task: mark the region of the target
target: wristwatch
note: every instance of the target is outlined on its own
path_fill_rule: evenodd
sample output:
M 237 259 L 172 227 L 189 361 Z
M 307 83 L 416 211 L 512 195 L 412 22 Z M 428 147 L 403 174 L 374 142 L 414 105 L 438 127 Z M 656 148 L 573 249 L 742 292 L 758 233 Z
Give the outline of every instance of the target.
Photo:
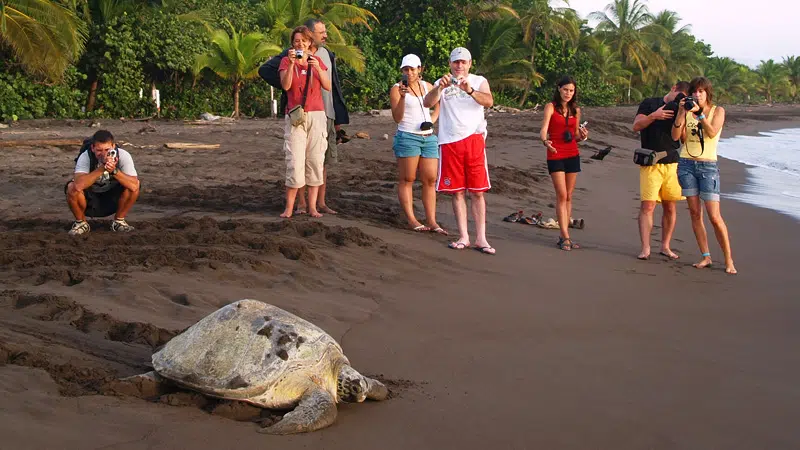
M 111 172 L 110 171 L 110 175 L 113 176 L 117 174 L 119 170 L 120 169 L 116 168 Z

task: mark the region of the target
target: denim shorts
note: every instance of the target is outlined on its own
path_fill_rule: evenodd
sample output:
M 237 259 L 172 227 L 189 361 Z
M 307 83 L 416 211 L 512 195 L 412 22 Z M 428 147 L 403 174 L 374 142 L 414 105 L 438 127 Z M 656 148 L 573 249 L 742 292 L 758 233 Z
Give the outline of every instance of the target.
M 426 136 L 400 131 L 398 130 L 394 136 L 393 147 L 395 156 L 399 158 L 420 156 L 424 158 L 439 158 L 439 151 L 438 138 L 434 133 Z
M 718 166 L 716 161 L 698 161 L 686 158 L 680 158 L 678 165 L 677 172 L 678 180 L 682 189 L 682 195 L 686 197 L 698 196 L 705 201 L 720 201 L 720 176 Z

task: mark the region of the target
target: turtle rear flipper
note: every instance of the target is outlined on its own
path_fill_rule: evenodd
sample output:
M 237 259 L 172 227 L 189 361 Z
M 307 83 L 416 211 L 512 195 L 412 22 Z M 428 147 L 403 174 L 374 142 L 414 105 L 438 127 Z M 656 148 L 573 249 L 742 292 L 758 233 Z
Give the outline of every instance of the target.
M 337 415 L 337 409 L 335 400 L 331 394 L 323 389 L 315 387 L 305 393 L 295 409 L 283 416 L 282 420 L 268 427 L 258 429 L 258 433 L 282 435 L 314 431 L 329 426 L 335 422 Z

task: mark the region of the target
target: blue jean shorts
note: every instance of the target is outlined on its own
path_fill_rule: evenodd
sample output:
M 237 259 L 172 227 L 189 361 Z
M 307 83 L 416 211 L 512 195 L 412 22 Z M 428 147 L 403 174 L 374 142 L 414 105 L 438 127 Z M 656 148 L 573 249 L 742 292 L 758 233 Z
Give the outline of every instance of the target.
M 439 151 L 438 138 L 434 133 L 426 136 L 400 131 L 398 130 L 394 136 L 393 147 L 394 153 L 397 158 L 422 156 L 424 158 L 439 158 Z
M 677 172 L 678 180 L 682 189 L 682 195 L 686 197 L 698 196 L 705 201 L 720 201 L 720 176 L 718 166 L 716 161 L 698 161 L 686 158 L 680 158 L 678 165 Z

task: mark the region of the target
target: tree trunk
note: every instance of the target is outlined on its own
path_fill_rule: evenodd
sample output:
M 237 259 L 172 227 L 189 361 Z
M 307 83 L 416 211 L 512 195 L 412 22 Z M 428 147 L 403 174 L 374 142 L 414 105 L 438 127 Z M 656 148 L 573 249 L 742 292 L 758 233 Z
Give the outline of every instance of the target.
M 239 92 L 240 88 L 238 80 L 237 82 L 235 82 L 233 86 L 234 104 L 234 111 L 233 116 L 238 119 L 239 117 Z
M 533 77 L 536 72 L 535 67 L 536 42 L 536 37 L 535 33 L 532 42 L 532 48 L 530 61 L 532 66 L 532 72 L 531 76 Z M 527 87 L 525 88 L 523 96 L 519 106 L 520 109 L 524 108 L 524 104 L 526 103 L 532 83 L 529 83 Z
M 91 84 L 86 106 L 86 111 L 88 112 L 93 110 L 96 102 L 96 94 L 98 86 L 98 78 L 99 77 L 95 76 Z

